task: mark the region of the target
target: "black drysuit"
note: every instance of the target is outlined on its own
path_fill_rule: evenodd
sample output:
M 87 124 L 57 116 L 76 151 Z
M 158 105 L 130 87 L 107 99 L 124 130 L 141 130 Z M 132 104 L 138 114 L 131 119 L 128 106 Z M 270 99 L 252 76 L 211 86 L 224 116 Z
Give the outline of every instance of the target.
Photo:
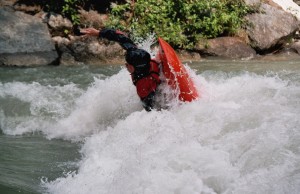
M 131 66 L 133 70 L 131 73 L 132 80 L 137 89 L 137 92 L 143 104 L 143 106 L 148 112 L 153 108 L 154 98 L 157 87 L 160 83 L 159 74 L 159 67 L 158 63 L 151 59 L 150 55 L 147 51 L 138 48 L 136 44 L 122 32 L 117 30 L 111 29 L 104 29 L 99 32 L 99 37 L 109 39 L 107 40 L 118 42 L 122 47 L 122 48 L 126 50 L 125 59 L 127 63 Z

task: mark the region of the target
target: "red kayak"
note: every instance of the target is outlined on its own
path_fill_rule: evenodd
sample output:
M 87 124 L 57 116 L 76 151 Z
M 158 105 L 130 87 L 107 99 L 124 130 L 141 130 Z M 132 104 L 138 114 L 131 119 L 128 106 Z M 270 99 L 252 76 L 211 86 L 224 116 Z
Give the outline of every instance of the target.
M 198 98 L 199 96 L 198 92 L 194 84 L 192 79 L 189 75 L 187 71 L 184 66 L 179 59 L 174 50 L 168 43 L 161 38 L 158 38 L 160 49 L 157 55 L 158 60 L 160 60 L 162 64 L 162 70 L 167 80 L 168 86 L 169 84 L 173 90 L 177 91 L 179 90 L 179 99 L 182 101 L 186 101 L 190 102 Z

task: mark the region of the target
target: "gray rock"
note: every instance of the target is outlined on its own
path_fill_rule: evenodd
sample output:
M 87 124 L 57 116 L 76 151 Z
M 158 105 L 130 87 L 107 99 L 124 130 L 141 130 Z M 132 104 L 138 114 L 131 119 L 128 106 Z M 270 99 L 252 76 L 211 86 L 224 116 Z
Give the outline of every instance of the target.
M 251 42 L 251 46 L 261 53 L 267 53 L 279 48 L 285 43 L 286 43 L 291 36 L 296 32 L 299 26 L 299 21 L 292 15 L 280 9 L 271 6 L 266 4 L 262 4 L 261 9 L 264 10 L 260 13 L 257 13 L 246 16 L 247 20 L 249 21 L 250 25 L 247 26 L 247 32 L 249 36 Z
M 198 50 L 202 53 L 207 55 L 224 57 L 229 58 L 251 58 L 255 57 L 256 53 L 254 49 L 253 49 L 248 45 L 241 39 L 237 37 L 219 37 L 221 38 L 210 39 L 205 42 L 201 42 L 196 46 Z
M 300 55 L 300 43 L 298 40 L 297 42 L 293 42 L 291 45 L 290 44 L 288 48 L 293 49 L 291 50 L 295 50 L 293 51 Z
M 8 66 L 32 66 L 49 65 L 53 64 L 55 66 L 58 61 L 58 56 L 56 52 L 50 52 L 44 51 L 46 52 L 34 52 L 28 53 L 24 52 L 20 53 L 21 52 L 11 54 L 11 53 L 0 54 L 0 64 Z
M 49 27 L 51 35 L 54 36 L 65 36 L 72 30 L 73 26 L 72 22 L 68 19 L 63 17 L 62 15 L 53 13 L 44 13 L 41 17 L 43 21 L 47 23 Z
M 298 54 L 291 50 L 284 50 L 277 53 L 273 54 L 271 54 L 263 55 L 256 58 L 257 60 L 274 61 L 284 61 L 299 60 L 300 58 L 299 54 Z
M 56 14 L 50 14 L 48 23 L 51 28 L 56 29 L 61 29 L 66 28 L 71 29 L 73 26 L 70 20 L 66 18 L 63 18 L 62 15 Z
M 183 50 L 178 50 L 177 53 L 178 56 L 182 62 L 186 61 L 190 62 L 188 61 L 197 61 L 201 60 L 201 56 L 198 52 L 194 52 Z
M 4 65 L 23 66 L 29 66 L 44 65 L 55 64 L 58 59 L 58 55 L 55 49 L 54 43 L 51 39 L 47 25 L 43 23 L 40 19 L 20 12 L 14 12 L 8 9 L 0 8 L 0 25 L 2 30 L 0 32 L 0 64 Z
M 67 52 L 63 52 L 60 58 L 60 65 L 67 66 L 74 66 L 83 65 L 83 63 L 75 60 L 75 58 L 71 53 Z
M 124 51 L 120 45 L 114 42 L 106 41 L 100 41 L 98 38 L 94 37 L 87 37 L 83 38 L 79 37 L 72 40 L 71 40 L 67 47 L 75 58 L 76 61 L 82 62 L 86 64 L 90 64 L 111 63 L 123 63 L 124 61 Z
M 247 5 L 255 5 L 261 3 L 261 1 L 259 0 L 244 0 Z

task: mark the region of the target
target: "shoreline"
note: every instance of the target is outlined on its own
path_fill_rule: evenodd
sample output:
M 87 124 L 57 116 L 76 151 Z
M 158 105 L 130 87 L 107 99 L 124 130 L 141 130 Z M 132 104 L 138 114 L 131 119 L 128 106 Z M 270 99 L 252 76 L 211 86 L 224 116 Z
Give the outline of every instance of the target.
M 125 63 L 124 54 L 125 51 L 116 43 L 98 39 L 94 37 L 85 37 L 77 36 L 72 34 L 73 24 L 66 18 L 59 14 L 39 12 L 33 16 L 26 13 L 26 7 L 21 11 L 15 10 L 15 6 L 2 6 L 2 8 L 0 3 L 0 24 L 5 30 L 0 33 L 0 66 L 36 66 L 55 65 L 72 66 L 89 64 L 93 65 L 112 64 L 121 64 Z M 246 0 L 249 5 L 260 2 L 261 12 L 250 14 L 246 16 L 247 20 L 251 23 L 234 36 L 228 36 L 220 37 L 198 41 L 192 50 L 175 49 L 181 61 L 198 61 L 217 58 L 229 60 L 253 60 L 280 61 L 300 59 L 300 22 L 297 18 L 283 9 L 288 9 L 281 4 L 277 5 L 275 0 L 269 0 L 268 2 L 257 0 Z M 84 12 L 85 20 L 89 21 L 89 17 L 108 18 L 93 11 Z M 291 0 L 287 1 L 291 4 Z M 10 23 L 14 23 L 13 27 Z M 299 5 L 295 4 L 300 9 Z

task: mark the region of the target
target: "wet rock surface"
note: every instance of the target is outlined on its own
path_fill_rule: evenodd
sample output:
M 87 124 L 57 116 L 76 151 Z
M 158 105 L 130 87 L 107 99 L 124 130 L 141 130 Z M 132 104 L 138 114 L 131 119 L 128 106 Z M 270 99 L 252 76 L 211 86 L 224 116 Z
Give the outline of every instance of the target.
M 53 42 L 50 35 L 47 25 L 37 18 L 27 14 L 20 12 L 16 12 L 8 8 L 0 8 L 0 25 L 2 29 L 0 33 L 0 63 L 3 65 L 14 66 L 18 66 L 26 64 L 30 66 L 41 65 L 45 65 L 56 64 L 58 59 L 58 55 Z

